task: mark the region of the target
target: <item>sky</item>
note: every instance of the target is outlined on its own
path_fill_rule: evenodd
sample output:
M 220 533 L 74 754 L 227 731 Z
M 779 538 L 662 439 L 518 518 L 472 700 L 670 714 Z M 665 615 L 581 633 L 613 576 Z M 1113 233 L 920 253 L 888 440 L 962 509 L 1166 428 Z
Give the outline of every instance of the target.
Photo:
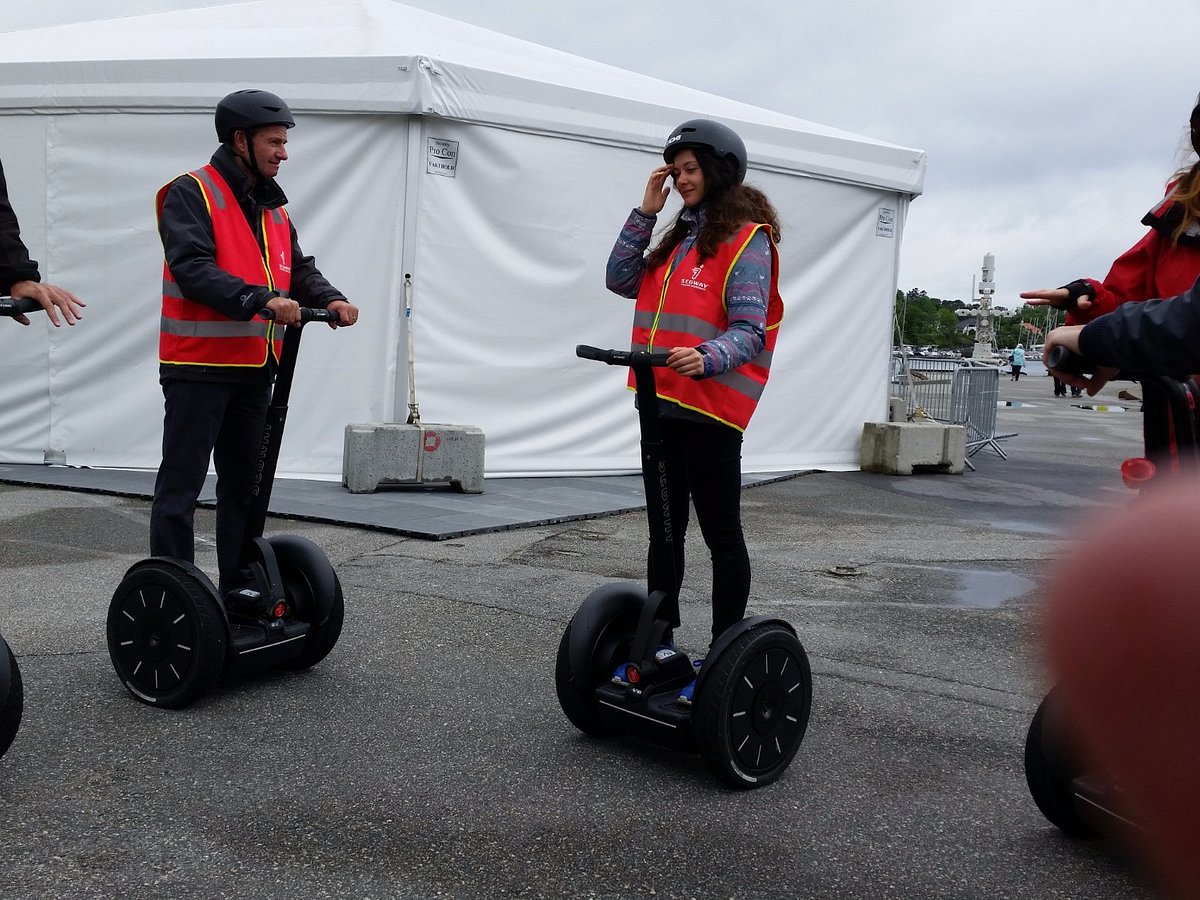
M 1195 48 L 1200 29 L 1200 0 L 789 0 L 674 0 L 407 0 L 413 6 L 594 60 L 928 153 L 925 192 L 913 202 L 904 231 L 898 287 L 970 302 L 986 252 L 995 254 L 996 306 L 1017 308 L 1020 290 L 1052 287 L 1085 275 L 1102 279 L 1114 259 L 1146 233 L 1139 220 L 1161 197 L 1166 181 L 1180 165 L 1192 163 L 1186 125 L 1200 87 Z M 244 0 L 41 0 L 25 4 L 7 3 L 0 15 L 0 31 Z M 822 212 L 787 210 L 786 218 Z

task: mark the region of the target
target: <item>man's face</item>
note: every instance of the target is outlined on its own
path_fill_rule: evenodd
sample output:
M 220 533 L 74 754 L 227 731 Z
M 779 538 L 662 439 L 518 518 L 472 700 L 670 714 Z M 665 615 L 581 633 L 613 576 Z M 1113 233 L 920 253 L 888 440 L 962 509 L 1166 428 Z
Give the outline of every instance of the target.
M 282 162 L 288 158 L 286 149 L 288 128 L 283 125 L 272 125 L 262 127 L 255 132 L 252 143 L 253 157 L 257 162 L 260 171 L 265 177 L 272 178 L 277 176 Z

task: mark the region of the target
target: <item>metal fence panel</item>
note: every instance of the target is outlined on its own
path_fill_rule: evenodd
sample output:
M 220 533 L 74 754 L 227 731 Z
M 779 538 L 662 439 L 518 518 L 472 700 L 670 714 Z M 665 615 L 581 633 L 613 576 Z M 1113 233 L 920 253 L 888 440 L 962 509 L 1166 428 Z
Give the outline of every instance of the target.
M 977 365 L 956 360 L 924 359 L 895 357 L 893 361 L 892 389 L 894 394 L 904 399 L 907 419 L 927 417 L 942 423 L 965 426 L 966 432 L 966 464 L 974 470 L 969 458 L 985 446 L 1003 459 L 1008 457 L 997 441 L 1014 435 L 996 435 L 999 399 L 1000 368 L 993 366 Z

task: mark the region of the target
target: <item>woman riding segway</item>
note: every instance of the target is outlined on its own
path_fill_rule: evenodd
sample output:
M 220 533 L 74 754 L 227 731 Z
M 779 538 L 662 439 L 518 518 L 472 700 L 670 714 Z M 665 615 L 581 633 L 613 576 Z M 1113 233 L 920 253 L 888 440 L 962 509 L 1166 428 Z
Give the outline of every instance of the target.
M 748 167 L 744 143 L 731 129 L 700 118 L 681 124 L 668 138 L 663 153 L 666 164 L 652 170 L 641 205 L 631 213 L 608 261 L 608 288 L 636 300 L 631 352 L 577 347 L 578 356 L 630 368 L 629 385 L 637 392 L 649 529 L 648 590 L 629 584 L 608 584 L 589 594 L 566 628 L 556 661 L 556 688 L 565 714 L 583 732 L 598 737 L 631 731 L 662 744 L 700 753 L 724 781 L 736 788 L 760 787 L 777 779 L 793 759 L 806 729 L 811 701 L 811 676 L 806 654 L 789 623 L 765 616 L 746 618 L 751 568 L 740 521 L 740 442 L 766 382 L 783 304 L 778 292 L 777 216 L 763 193 L 742 183 Z M 690 499 L 713 563 L 712 639 L 705 659 L 692 661 L 674 646 Z M 670 175 L 685 204 L 664 238 L 646 255 L 655 221 L 668 196 Z
M 771 357 L 784 306 L 778 290 L 778 244 L 780 231 L 777 214 L 764 193 L 743 183 L 748 168 L 743 140 L 725 124 L 696 118 L 679 125 L 668 138 L 662 154 L 666 164 L 651 171 L 641 204 L 631 212 L 608 260 L 606 279 L 609 290 L 636 300 L 632 341 L 633 349 L 669 351 L 667 367 L 657 372 L 660 424 L 668 474 L 667 490 L 675 537 L 673 582 L 650 566 L 649 585 L 667 592 L 664 613 L 676 628 L 679 624 L 678 597 L 684 574 L 684 544 L 691 501 L 712 560 L 712 641 L 745 615 L 752 573 L 740 517 L 742 436 L 768 378 Z M 684 205 L 658 243 L 646 254 L 656 222 L 670 192 L 666 178 L 671 177 Z M 690 700 L 695 681 L 682 688 L 681 699 Z

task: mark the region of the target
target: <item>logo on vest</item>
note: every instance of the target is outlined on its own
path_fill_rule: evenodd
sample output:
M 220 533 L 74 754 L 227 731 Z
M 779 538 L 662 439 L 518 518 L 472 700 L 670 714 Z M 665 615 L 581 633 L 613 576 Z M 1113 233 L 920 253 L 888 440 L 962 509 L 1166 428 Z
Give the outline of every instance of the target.
M 281 272 L 288 273 L 290 274 L 291 268 L 285 263 L 287 262 L 284 250 L 280 250 L 279 255 L 279 267 Z
M 680 280 L 681 285 L 701 290 L 708 290 L 710 284 L 699 280 L 701 274 L 703 270 L 703 266 L 692 267 L 691 278 L 684 278 Z

